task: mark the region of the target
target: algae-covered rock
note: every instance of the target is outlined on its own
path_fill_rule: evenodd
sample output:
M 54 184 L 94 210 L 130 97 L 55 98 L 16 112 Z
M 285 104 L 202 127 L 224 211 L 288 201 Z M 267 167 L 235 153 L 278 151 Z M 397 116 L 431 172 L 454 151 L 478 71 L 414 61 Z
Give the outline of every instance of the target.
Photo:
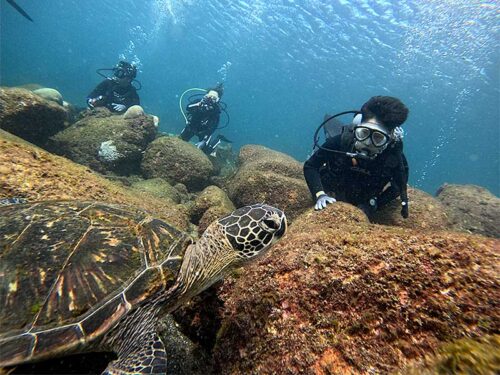
M 49 101 L 54 102 L 60 105 L 63 105 L 63 98 L 60 92 L 54 89 L 50 88 L 41 88 L 31 91 L 35 94 Z
M 408 188 L 409 204 L 409 217 L 405 219 L 401 215 L 401 203 L 400 199 L 396 199 L 375 213 L 372 218 L 373 222 L 378 224 L 398 226 L 400 227 L 429 230 L 445 230 L 450 228 L 450 224 L 448 218 L 445 208 L 437 199 L 426 193 L 415 188 Z
M 200 150 L 193 145 L 176 137 L 164 136 L 156 139 L 149 145 L 144 155 L 141 166 L 142 171 L 144 176 L 149 179 L 159 177 L 167 179 L 171 184 L 180 183 L 184 184 L 191 191 L 199 191 L 209 184 L 209 177 L 214 174 L 214 167 L 206 155 Z
M 451 232 L 432 232 L 369 224 L 358 209 L 347 204 L 338 203 L 321 212 L 307 212 L 296 219 L 281 242 L 277 244 L 266 258 L 242 271 L 238 277 L 226 281 L 219 295 L 224 302 L 222 324 L 213 354 L 220 374 L 277 374 L 286 369 L 287 374 L 390 373 L 402 369 L 410 362 L 434 352 L 442 343 L 466 337 L 477 337 L 498 332 L 500 325 L 500 313 L 497 306 L 500 295 L 497 279 L 500 269 L 498 258 L 500 240 Z
M 303 180 L 303 168 L 302 164 L 290 156 L 286 154 L 258 145 L 245 145 L 240 150 L 238 161 L 240 166 L 260 171 L 273 172 L 284 176 Z
M 218 212 L 223 214 L 221 216 L 228 214 L 233 211 L 235 207 L 225 192 L 221 189 L 216 186 L 208 186 L 196 197 L 191 213 L 192 222 L 198 223 L 204 214 L 207 210 L 213 207 L 218 207 Z
M 164 342 L 167 356 L 167 373 L 170 375 L 207 375 L 211 373 L 211 368 L 209 358 L 202 348 L 194 343 L 180 331 L 178 325 L 170 314 L 161 319 L 159 330 L 160 336 Z
M 458 374 L 491 375 L 500 373 L 500 335 L 489 335 L 476 339 L 465 338 L 449 343 L 447 343 L 438 348 L 437 353 L 426 358 L 423 363 L 411 366 L 400 371 L 398 373 L 402 375 L 423 375 L 446 374 Z
M 147 146 L 155 137 L 156 129 L 150 116 L 142 116 L 126 119 L 122 116 L 110 116 L 103 117 L 100 111 L 98 116 L 86 116 L 65 130 L 52 137 L 50 148 L 56 153 L 66 157 L 80 164 L 86 165 L 101 173 L 113 172 L 119 174 L 126 175 L 139 173 L 143 153 Z
M 104 178 L 93 172 L 88 168 L 72 162 L 65 158 L 53 155 L 18 138 L 6 132 L 0 130 L 0 198 L 9 197 L 24 197 L 31 201 L 41 200 L 64 199 L 92 200 L 129 205 L 149 211 L 154 215 L 165 220 L 182 230 L 186 230 L 190 227 L 187 212 L 174 205 L 168 201 L 159 199 L 147 193 L 138 194 L 135 190 L 128 189 Z
M 305 181 L 275 173 L 256 170 L 249 168 L 245 168 L 238 171 L 228 185 L 228 192 L 231 199 L 237 207 L 260 202 L 275 206 L 283 210 L 291 221 L 303 211 L 312 206 L 310 194 Z
M 64 107 L 50 101 L 48 101 L 28 90 L 17 88 L 12 88 L 0 87 L 0 128 L 39 146 L 44 146 L 49 137 L 64 129 L 68 116 L 67 112 Z
M 445 184 L 437 191 L 437 198 L 443 205 L 450 219 L 452 227 L 456 230 L 472 233 L 480 234 L 491 237 L 500 238 L 500 199 L 484 188 L 474 185 L 461 185 Z
M 164 199 L 176 203 L 181 203 L 181 195 L 177 189 L 171 185 L 165 180 L 161 178 L 155 178 L 151 179 L 139 181 L 132 184 L 131 187 L 136 190 L 142 192 L 146 192 L 160 199 Z
M 240 166 L 237 172 L 227 184 L 227 188 L 229 196 L 236 206 L 241 206 L 261 202 L 275 206 L 285 211 L 288 219 L 293 219 L 312 205 L 309 191 L 303 177 L 301 164 L 289 156 L 266 148 L 262 146 L 249 145 L 242 147 L 239 158 Z

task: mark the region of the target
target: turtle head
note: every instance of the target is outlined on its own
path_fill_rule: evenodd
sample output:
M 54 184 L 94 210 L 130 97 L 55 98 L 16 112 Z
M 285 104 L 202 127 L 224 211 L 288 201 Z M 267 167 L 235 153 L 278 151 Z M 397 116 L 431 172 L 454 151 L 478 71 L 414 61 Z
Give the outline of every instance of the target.
M 232 248 L 236 253 L 238 263 L 245 263 L 263 254 L 286 233 L 287 225 L 287 221 L 284 213 L 279 209 L 263 204 L 257 204 L 249 206 L 245 206 L 234 211 L 229 215 L 221 219 L 217 222 L 222 228 L 225 237 L 230 244 Z
M 187 298 L 200 292 L 235 269 L 262 255 L 285 234 L 287 227 L 286 217 L 281 210 L 264 204 L 251 205 L 237 209 L 227 216 L 212 223 L 197 242 L 187 248 L 178 280 L 179 291 Z

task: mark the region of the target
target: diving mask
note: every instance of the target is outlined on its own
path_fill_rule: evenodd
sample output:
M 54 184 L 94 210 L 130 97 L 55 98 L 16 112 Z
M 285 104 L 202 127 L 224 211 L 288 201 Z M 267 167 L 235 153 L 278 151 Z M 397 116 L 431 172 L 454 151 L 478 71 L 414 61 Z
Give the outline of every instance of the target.
M 215 103 L 219 102 L 220 98 L 219 99 L 219 94 L 214 90 L 210 90 L 205 96 L 206 100 Z
M 355 147 L 358 152 L 374 157 L 384 151 L 391 139 L 389 134 L 384 126 L 374 121 L 368 121 L 360 124 L 354 128 L 354 135 L 356 140 Z

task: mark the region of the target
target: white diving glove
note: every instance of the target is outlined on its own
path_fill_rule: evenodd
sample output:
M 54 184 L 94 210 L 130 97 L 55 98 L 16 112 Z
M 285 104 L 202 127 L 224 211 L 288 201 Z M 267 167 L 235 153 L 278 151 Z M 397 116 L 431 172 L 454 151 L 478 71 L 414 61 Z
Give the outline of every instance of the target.
M 113 103 L 111 104 L 114 110 L 118 112 L 122 112 L 125 111 L 126 107 L 126 106 L 122 104 Z
M 316 209 L 314 210 L 321 210 L 323 209 L 329 204 L 336 202 L 336 199 L 332 197 L 321 191 L 322 192 L 317 193 L 317 200 L 314 208 Z

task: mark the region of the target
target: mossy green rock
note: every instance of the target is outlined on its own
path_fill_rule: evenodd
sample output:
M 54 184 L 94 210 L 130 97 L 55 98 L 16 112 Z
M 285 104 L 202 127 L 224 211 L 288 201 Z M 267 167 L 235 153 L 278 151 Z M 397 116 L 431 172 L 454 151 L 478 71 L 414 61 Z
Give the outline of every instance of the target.
M 442 203 L 450 219 L 453 229 L 460 231 L 484 235 L 489 237 L 500 238 L 500 199 L 486 189 L 482 187 L 474 185 L 463 185 L 445 184 L 437 191 L 437 199 Z
M 201 218 L 207 210 L 213 207 L 218 207 L 222 217 L 223 216 L 233 211 L 235 207 L 227 195 L 223 190 L 216 186 L 211 185 L 204 189 L 196 198 L 194 204 L 192 208 L 191 213 L 192 222 L 198 223 Z
M 405 219 L 401 215 L 401 203 L 400 199 L 396 199 L 375 213 L 372 219 L 373 223 L 396 226 L 407 228 L 430 230 L 443 230 L 450 229 L 450 223 L 445 208 L 441 202 L 430 195 L 418 189 L 412 188 L 408 188 L 409 206 L 409 217 Z
M 54 102 L 60 105 L 63 105 L 63 98 L 60 92 L 54 89 L 50 88 L 41 88 L 33 90 L 33 93 L 45 99 L 46 100 Z
M 96 171 L 103 173 L 113 172 L 120 175 L 139 174 L 142 155 L 147 146 L 156 137 L 156 129 L 151 116 L 142 116 L 131 119 L 126 119 L 119 115 L 111 115 L 108 111 L 108 116 L 102 111 L 96 111 L 96 116 L 88 115 L 58 134 L 51 138 L 50 148 L 53 152 L 66 157 L 80 164 L 86 165 Z
M 67 124 L 68 114 L 64 107 L 50 101 L 48 101 L 26 89 L 0 87 L 0 128 L 39 146 L 44 147 L 49 137 L 64 129 Z
M 165 179 L 159 178 L 150 179 L 139 181 L 132 184 L 131 187 L 136 190 L 142 192 L 146 192 L 158 198 L 168 200 L 177 203 L 181 203 L 181 195 L 177 189 L 169 184 Z
M 164 136 L 158 138 L 149 145 L 144 155 L 141 166 L 142 173 L 146 179 L 161 177 L 166 179 L 172 184 L 180 183 L 185 184 L 189 191 L 199 191 L 209 184 L 209 179 L 215 172 L 214 168 L 211 162 L 205 154 L 193 145 L 187 142 L 183 141 L 177 137 Z
M 310 194 L 302 174 L 302 164 L 289 156 L 262 146 L 248 145 L 240 149 L 239 162 L 240 166 L 236 174 L 227 184 L 228 195 L 237 207 L 261 202 L 275 206 L 285 211 L 287 218 L 292 220 L 298 215 L 313 205 Z

